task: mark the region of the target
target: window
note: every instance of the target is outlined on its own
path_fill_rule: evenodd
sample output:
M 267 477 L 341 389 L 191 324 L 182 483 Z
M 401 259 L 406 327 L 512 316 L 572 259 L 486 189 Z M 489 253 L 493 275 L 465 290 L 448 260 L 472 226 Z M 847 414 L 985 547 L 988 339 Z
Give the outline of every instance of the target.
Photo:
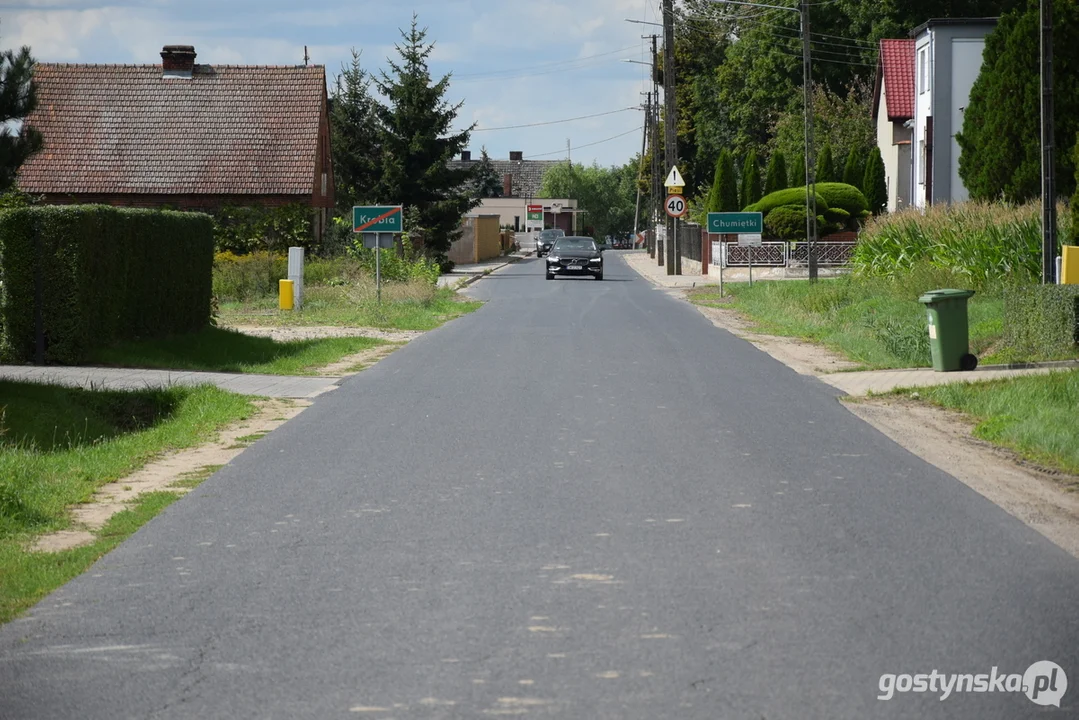
M 924 93 L 928 91 L 930 78 L 928 56 L 928 47 L 923 47 L 918 54 L 918 78 L 919 94 Z

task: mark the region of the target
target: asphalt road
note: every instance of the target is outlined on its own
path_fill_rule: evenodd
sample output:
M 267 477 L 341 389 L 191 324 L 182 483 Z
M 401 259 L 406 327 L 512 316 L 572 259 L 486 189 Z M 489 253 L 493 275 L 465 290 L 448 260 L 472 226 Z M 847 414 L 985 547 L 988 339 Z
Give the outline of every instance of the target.
M 1079 562 L 957 481 L 907 453 L 845 410 L 829 387 L 791 371 L 638 277 L 611 252 L 605 281 L 544 278 L 540 262 L 523 261 L 476 283 L 470 293 L 488 301 L 482 309 L 413 341 L 257 443 L 76 580 L 0 631 L 0 718 L 478 718 L 490 716 L 637 719 L 1073 718 L 1079 714 L 1079 689 L 1066 692 L 1061 709 L 1037 706 L 1021 692 L 899 693 L 878 701 L 882 673 L 1022 674 L 1035 661 L 1052 660 L 1079 684 Z

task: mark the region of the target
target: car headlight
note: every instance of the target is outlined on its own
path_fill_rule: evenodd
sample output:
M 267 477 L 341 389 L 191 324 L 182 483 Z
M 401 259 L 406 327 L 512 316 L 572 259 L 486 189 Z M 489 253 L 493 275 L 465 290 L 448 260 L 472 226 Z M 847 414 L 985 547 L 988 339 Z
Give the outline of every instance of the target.
M 555 263 L 559 262 L 560 258 L 558 256 L 548 255 L 548 262 Z
M 593 258 L 589 260 L 589 262 L 594 263 L 600 263 L 602 262 L 602 258 Z

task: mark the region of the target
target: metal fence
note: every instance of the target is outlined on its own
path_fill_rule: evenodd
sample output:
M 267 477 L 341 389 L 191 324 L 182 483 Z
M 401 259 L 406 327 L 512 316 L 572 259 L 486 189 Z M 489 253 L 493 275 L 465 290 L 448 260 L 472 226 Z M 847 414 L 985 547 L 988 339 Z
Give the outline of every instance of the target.
M 735 243 L 712 241 L 712 262 L 713 266 L 732 267 L 745 267 L 751 263 L 756 266 L 769 266 L 773 267 L 800 266 L 808 263 L 808 242 L 791 243 L 786 241 L 763 241 L 760 246 L 740 246 Z M 816 242 L 818 266 L 842 266 L 849 263 L 855 244 L 846 242 Z

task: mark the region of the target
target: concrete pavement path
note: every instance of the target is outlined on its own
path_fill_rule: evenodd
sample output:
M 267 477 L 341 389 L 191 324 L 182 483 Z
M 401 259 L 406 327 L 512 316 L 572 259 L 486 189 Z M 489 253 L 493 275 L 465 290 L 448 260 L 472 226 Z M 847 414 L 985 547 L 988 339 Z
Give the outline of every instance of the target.
M 1058 709 L 1036 705 L 1021 691 L 910 692 L 912 674 L 1022 674 L 1044 659 L 1079 679 L 1079 561 L 965 485 L 908 453 L 840 406 L 837 389 L 793 371 L 644 280 L 613 254 L 602 281 L 568 278 L 545 281 L 542 263 L 529 259 L 495 272 L 466 291 L 486 302 L 480 310 L 418 338 L 317 401 L 297 418 L 263 438 L 77 578 L 0 632 L 0 718 L 473 718 L 503 715 L 624 720 L 723 720 L 1007 719 L 1075 716 L 1079 695 L 1070 688 Z
M 0 366 L 0 379 L 63 385 L 91 389 L 142 389 L 150 387 L 211 384 L 228 391 L 249 395 L 284 398 L 313 398 L 334 389 L 340 381 L 340 377 L 293 376 L 121 368 L 36 366 Z

